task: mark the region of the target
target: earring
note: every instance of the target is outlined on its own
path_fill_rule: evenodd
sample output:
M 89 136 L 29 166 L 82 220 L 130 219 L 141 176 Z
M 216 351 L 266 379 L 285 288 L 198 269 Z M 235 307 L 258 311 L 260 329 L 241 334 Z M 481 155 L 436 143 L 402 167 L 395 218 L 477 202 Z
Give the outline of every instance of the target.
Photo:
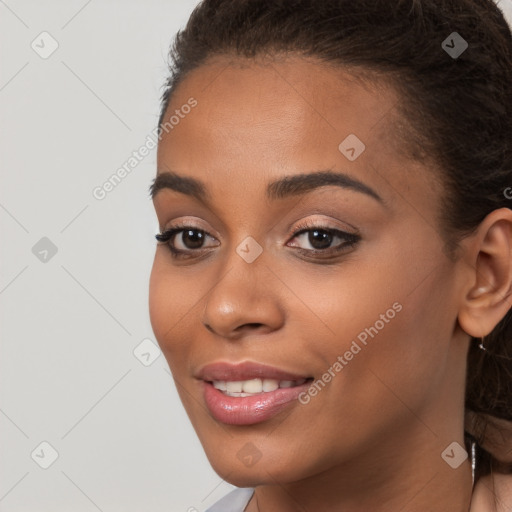
M 480 340 L 479 348 L 484 351 L 487 352 L 487 350 L 483 343 L 484 343 L 484 337 L 481 337 L 481 342 Z
M 471 458 L 472 478 L 472 485 L 474 486 L 475 475 L 476 465 L 476 445 L 474 441 L 471 441 Z

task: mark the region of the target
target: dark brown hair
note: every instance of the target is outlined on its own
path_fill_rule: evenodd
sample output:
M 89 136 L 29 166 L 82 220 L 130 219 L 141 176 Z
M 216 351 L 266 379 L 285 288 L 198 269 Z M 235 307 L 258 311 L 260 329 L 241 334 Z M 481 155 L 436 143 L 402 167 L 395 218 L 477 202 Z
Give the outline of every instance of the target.
M 492 210 L 512 205 L 505 192 L 512 183 L 512 38 L 510 28 L 493 0 L 205 0 L 193 12 L 185 29 L 178 33 L 170 52 L 170 75 L 165 85 L 159 122 L 160 128 L 172 94 L 187 75 L 213 57 L 224 56 L 251 58 L 288 53 L 312 57 L 330 65 L 349 68 L 392 84 L 401 99 L 397 109 L 407 129 L 397 129 L 395 134 L 410 156 L 422 162 L 432 158 L 440 170 L 444 193 L 439 219 L 439 228 L 446 243 L 447 253 L 453 257 L 462 238 L 472 233 Z M 472 339 L 468 356 L 466 400 L 466 449 L 476 448 L 476 478 L 494 470 L 509 471 L 504 462 L 512 463 L 512 445 L 498 443 L 499 431 L 512 432 L 512 383 L 512 314 L 510 310 L 484 342 L 487 352 L 479 349 L 480 340 Z M 468 47 L 460 56 L 452 57 L 441 46 L 454 31 L 468 43 Z

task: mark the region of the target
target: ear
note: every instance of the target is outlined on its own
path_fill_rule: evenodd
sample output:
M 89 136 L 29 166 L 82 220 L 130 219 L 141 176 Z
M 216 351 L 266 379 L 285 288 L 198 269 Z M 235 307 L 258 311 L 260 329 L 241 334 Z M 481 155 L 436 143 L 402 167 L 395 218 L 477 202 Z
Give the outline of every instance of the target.
M 512 210 L 508 208 L 500 208 L 490 213 L 481 223 L 474 234 L 463 242 L 465 253 L 463 265 L 465 264 L 462 302 L 459 309 L 458 320 L 460 326 L 469 335 L 476 338 L 482 337 L 490 333 L 512 306 Z

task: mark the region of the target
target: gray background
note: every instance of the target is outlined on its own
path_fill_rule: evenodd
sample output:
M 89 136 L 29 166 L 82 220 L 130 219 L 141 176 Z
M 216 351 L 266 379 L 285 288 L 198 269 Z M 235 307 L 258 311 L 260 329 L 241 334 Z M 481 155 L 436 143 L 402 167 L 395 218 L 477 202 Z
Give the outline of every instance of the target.
M 0 511 L 148 512 L 202 511 L 232 488 L 212 471 L 181 406 L 164 358 L 157 350 L 148 315 L 148 283 L 158 225 L 147 192 L 154 174 L 156 154 L 154 149 L 102 201 L 91 193 L 122 166 L 154 130 L 158 115 L 160 88 L 166 75 L 166 54 L 173 34 L 186 20 L 196 0 L 115 1 L 111 0 L 24 1 L 0 0 L 0 149 L 2 154 L 0 200 L 0 351 Z M 512 0 L 501 0 L 500 5 L 512 21 Z M 47 59 L 40 56 L 51 49 L 55 39 L 59 46 Z

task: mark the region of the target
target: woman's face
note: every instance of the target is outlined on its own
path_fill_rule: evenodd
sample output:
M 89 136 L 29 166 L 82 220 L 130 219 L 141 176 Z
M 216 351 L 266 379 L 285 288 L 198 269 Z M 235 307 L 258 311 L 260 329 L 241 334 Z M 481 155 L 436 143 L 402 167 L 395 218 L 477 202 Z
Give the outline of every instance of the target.
M 443 449 L 461 436 L 466 336 L 457 326 L 457 296 L 461 281 L 458 263 L 446 258 L 438 229 L 440 190 L 434 177 L 436 171 L 409 159 L 392 134 L 398 98 L 390 88 L 363 86 L 344 71 L 295 57 L 269 63 L 217 59 L 190 73 L 175 92 L 164 119 L 171 122 L 158 147 L 158 178 L 154 188 L 154 203 L 161 232 L 177 227 L 183 229 L 157 246 L 150 284 L 150 314 L 154 333 L 169 364 L 187 412 L 214 469 L 227 480 L 240 486 L 301 480 L 344 465 L 365 465 L 380 453 L 385 461 L 410 458 L 412 464 L 423 450 L 433 450 L 438 458 Z M 168 245 L 183 253 L 175 258 Z

